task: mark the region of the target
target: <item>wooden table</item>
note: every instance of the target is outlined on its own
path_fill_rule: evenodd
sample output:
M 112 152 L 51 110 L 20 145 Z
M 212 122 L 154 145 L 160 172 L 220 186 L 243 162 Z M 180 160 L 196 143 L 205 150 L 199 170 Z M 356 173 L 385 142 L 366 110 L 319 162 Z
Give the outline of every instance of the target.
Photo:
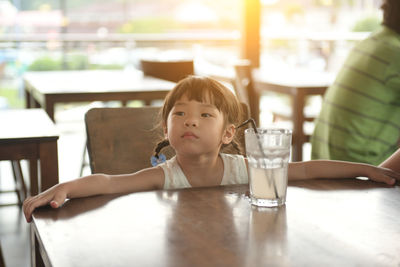
M 319 180 L 291 183 L 288 189 L 287 204 L 280 208 L 258 209 L 250 205 L 247 195 L 248 186 L 245 185 L 136 193 L 121 196 L 117 195 L 100 196 L 70 200 L 62 208 L 55 210 L 45 207 L 36 211 L 31 225 L 32 240 L 40 252 L 33 255 L 39 265 L 60 267 L 67 266 L 336 266 L 398 266 L 400 262 L 400 186 L 390 187 L 369 181 L 353 180 Z
M 39 192 L 43 191 L 58 183 L 58 162 L 57 141 L 59 137 L 54 124 L 42 109 L 23 110 L 0 110 L 0 123 L 1 127 L 0 134 L 0 160 L 20 160 L 25 159 L 29 160 L 30 194 L 35 196 Z M 38 174 L 40 169 L 40 176 Z
M 82 102 L 99 101 L 121 101 L 125 103 L 130 100 L 142 100 L 147 103 L 153 100 L 163 99 L 170 90 L 174 87 L 175 83 L 148 76 L 143 76 L 142 72 L 133 70 L 132 71 L 110 70 L 85 70 L 83 71 L 59 71 L 27 72 L 24 76 L 26 99 L 26 106 L 30 108 L 39 106 L 45 109 L 50 118 L 54 121 L 54 107 L 56 103 Z
M 293 144 L 292 161 L 302 161 L 303 144 L 309 141 L 309 137 L 304 132 L 303 126 L 304 122 L 308 120 L 304 114 L 304 108 L 306 104 L 306 98 L 311 95 L 324 95 L 325 91 L 334 80 L 334 75 L 329 73 L 319 73 L 303 72 L 299 71 L 286 73 L 275 74 L 259 69 L 253 70 L 254 88 L 261 94 L 264 92 L 275 92 L 288 95 L 292 97 L 291 106 L 292 104 L 291 120 L 293 123 Z

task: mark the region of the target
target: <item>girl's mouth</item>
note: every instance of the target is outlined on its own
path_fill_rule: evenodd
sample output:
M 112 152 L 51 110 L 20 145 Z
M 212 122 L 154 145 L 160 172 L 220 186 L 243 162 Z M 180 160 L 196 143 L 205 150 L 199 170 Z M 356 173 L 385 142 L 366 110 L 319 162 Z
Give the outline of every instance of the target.
M 190 132 L 185 132 L 182 136 L 182 138 L 193 139 L 198 139 L 198 135 L 197 137 L 194 133 Z

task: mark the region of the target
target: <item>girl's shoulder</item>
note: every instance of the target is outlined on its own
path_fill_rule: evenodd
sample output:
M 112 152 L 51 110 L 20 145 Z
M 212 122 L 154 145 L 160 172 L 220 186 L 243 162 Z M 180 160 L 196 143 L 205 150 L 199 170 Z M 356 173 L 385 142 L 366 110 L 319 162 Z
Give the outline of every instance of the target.
M 180 166 L 176 157 L 175 155 L 174 157 L 159 165 L 158 166 L 163 173 L 163 180 L 164 182 L 163 189 L 168 189 L 187 188 L 191 187 L 191 186 Z
M 247 160 L 245 156 L 237 154 L 230 154 L 220 153 L 220 155 L 223 161 L 225 166 L 228 167 L 225 165 L 233 165 L 239 167 L 243 167 L 243 163 L 247 169 Z
M 232 154 L 220 153 L 221 158 L 225 160 L 236 161 L 244 161 L 245 159 L 246 158 L 242 155 L 236 154 Z
M 221 153 L 220 155 L 223 161 L 224 165 L 224 174 L 221 185 L 234 184 L 244 184 L 248 183 L 247 163 L 244 156 L 236 154 L 227 154 Z
M 146 181 L 147 183 L 151 184 L 152 187 L 154 187 L 158 189 L 162 189 L 164 182 L 165 178 L 164 173 L 161 167 L 160 166 L 156 166 L 154 167 L 146 168 L 139 171 L 131 175 L 138 177 L 140 177 L 140 180 Z

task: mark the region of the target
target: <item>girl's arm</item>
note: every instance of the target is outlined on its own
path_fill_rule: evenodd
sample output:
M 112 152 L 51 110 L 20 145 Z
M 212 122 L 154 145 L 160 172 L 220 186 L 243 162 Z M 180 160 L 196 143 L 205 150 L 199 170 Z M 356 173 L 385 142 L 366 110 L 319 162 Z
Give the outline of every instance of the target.
M 310 161 L 289 163 L 288 176 L 288 180 L 297 180 L 321 178 L 344 178 L 367 177 L 374 181 L 383 182 L 392 185 L 398 180 L 400 180 L 400 174 L 392 170 L 367 164 L 351 162 L 328 160 L 314 160 Z
M 397 172 L 400 172 L 400 149 L 399 149 L 394 153 L 387 159 L 379 165 L 381 167 L 388 168 L 393 170 Z
M 24 202 L 23 207 L 24 214 L 28 222 L 30 222 L 33 211 L 38 207 L 49 204 L 54 208 L 57 208 L 61 206 L 67 198 L 77 198 L 103 194 L 122 193 L 126 193 L 142 191 L 154 190 L 163 188 L 164 182 L 164 173 L 160 167 L 155 167 L 142 170 L 132 174 L 117 175 L 95 174 L 84 177 L 64 183 L 58 184 L 43 192 L 35 196 L 27 198 Z

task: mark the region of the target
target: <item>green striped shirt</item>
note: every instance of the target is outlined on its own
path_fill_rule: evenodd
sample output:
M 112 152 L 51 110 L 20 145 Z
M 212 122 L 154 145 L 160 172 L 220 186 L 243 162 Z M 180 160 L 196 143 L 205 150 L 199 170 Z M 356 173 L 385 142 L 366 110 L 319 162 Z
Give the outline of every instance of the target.
M 329 87 L 324 97 L 323 105 L 319 116 L 316 121 L 314 133 L 311 140 L 312 144 L 312 159 L 330 159 L 361 162 L 377 165 L 393 153 L 399 145 L 400 131 L 400 35 L 386 27 L 382 27 L 365 40 L 355 46 L 346 60 L 333 85 Z

